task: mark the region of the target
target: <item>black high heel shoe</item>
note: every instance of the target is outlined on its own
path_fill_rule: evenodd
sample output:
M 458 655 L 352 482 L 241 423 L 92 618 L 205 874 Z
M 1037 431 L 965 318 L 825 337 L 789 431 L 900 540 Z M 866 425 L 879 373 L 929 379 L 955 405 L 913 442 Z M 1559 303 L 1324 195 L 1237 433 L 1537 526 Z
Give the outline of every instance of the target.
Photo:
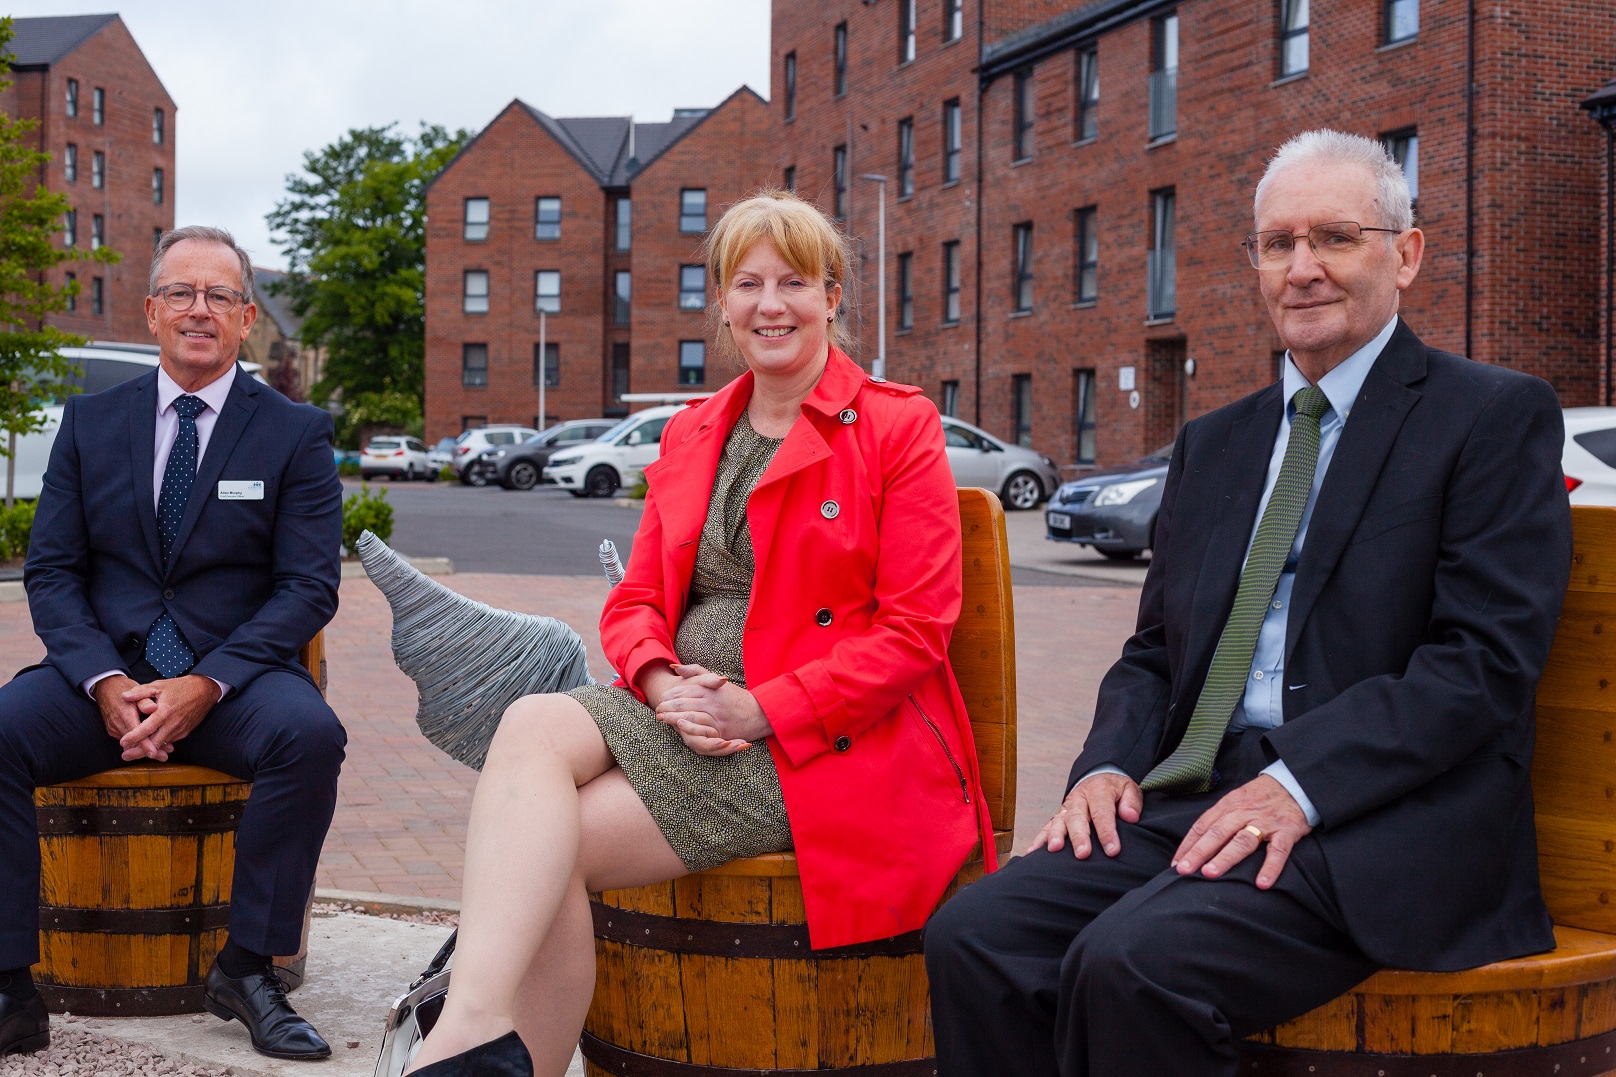
M 411 1073 L 409 1077 L 535 1077 L 531 1056 L 516 1032 L 513 1031 L 501 1037 Z

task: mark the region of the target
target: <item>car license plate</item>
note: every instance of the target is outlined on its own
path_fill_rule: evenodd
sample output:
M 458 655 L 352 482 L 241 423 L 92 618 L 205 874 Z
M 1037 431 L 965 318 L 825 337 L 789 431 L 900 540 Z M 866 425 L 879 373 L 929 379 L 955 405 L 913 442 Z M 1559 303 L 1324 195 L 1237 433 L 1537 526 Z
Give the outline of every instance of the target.
M 1070 515 L 1064 513 L 1054 512 L 1047 512 L 1046 517 L 1047 525 L 1053 528 L 1066 529 L 1070 529 L 1072 524 Z

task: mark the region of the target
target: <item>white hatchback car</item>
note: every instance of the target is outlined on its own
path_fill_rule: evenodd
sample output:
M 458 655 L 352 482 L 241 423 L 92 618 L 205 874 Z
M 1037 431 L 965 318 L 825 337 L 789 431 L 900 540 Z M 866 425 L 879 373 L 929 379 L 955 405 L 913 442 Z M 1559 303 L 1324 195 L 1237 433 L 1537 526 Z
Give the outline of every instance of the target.
M 1062 482 L 1059 470 L 1050 459 L 1027 448 L 1007 443 L 970 424 L 953 417 L 943 416 L 942 421 L 945 437 L 946 453 L 958 487 L 980 487 L 996 492 L 1007 510 L 1032 510 L 1055 491 Z
M 515 425 L 493 425 L 467 429 L 456 437 L 451 466 L 463 483 L 478 486 L 487 486 L 487 476 L 469 467 L 487 449 L 498 446 L 512 446 L 523 442 L 539 433 L 536 429 Z
M 1571 503 L 1577 505 L 1616 506 L 1616 407 L 1581 407 L 1564 409 L 1565 441 L 1562 456 L 1562 467 Z
M 392 479 L 414 480 L 418 477 L 433 481 L 437 479 L 437 470 L 431 463 L 426 446 L 417 438 L 401 435 L 380 435 L 372 437 L 360 457 L 361 478 L 367 480 L 385 475 Z
M 659 458 L 661 434 L 670 418 L 684 409 L 685 404 L 654 406 L 632 414 L 591 442 L 561 450 L 551 457 L 543 471 L 543 484 L 559 486 L 577 497 L 609 497 L 621 487 L 633 487 L 641 480 L 644 467 Z

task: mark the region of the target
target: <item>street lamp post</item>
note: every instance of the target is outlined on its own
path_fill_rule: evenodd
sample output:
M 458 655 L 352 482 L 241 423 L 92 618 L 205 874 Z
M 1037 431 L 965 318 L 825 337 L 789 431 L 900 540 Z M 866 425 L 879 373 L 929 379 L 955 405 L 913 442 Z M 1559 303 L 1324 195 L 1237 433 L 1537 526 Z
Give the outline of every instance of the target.
M 547 361 L 546 320 L 546 312 L 540 309 L 539 343 L 539 383 L 537 428 L 541 433 L 546 429 L 546 394 L 548 366 Z
M 878 210 L 878 353 L 872 371 L 873 376 L 885 378 L 886 373 L 886 341 L 887 331 L 886 296 L 885 217 L 885 211 L 887 176 L 879 174 L 863 174 L 862 179 L 878 183 L 880 187 Z

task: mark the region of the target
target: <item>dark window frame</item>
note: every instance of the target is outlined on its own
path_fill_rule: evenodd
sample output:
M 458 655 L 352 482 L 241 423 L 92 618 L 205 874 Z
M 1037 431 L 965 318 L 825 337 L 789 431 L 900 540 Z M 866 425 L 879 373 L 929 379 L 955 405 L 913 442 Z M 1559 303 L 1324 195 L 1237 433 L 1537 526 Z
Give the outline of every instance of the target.
M 63 226 L 64 246 L 72 248 L 77 246 L 78 230 L 77 208 L 68 208 L 64 213 Z
M 1179 12 L 1175 9 L 1151 19 L 1151 46 L 1150 97 L 1147 121 L 1147 135 L 1151 141 L 1165 140 L 1177 135 L 1177 83 L 1180 62 L 1181 28 Z M 1173 33 L 1167 33 L 1170 25 Z
M 536 269 L 534 276 L 534 313 L 544 313 L 547 317 L 560 314 L 562 310 L 562 275 L 560 269 Z M 554 293 L 546 293 L 540 290 L 546 277 L 553 275 L 556 286 Z M 540 305 L 547 301 L 553 301 L 553 308 Z
M 632 324 L 632 293 L 633 287 L 631 270 L 617 270 L 613 272 L 612 295 L 612 324 L 616 326 L 626 326 Z
M 548 242 L 557 241 L 562 238 L 562 222 L 564 214 L 564 204 L 561 196 L 535 196 L 534 236 L 536 240 Z M 547 203 L 554 203 L 554 215 L 552 220 L 547 217 Z
M 942 270 L 943 290 L 942 301 L 943 325 L 958 325 L 961 319 L 962 269 L 960 257 L 961 242 L 957 240 L 944 242 L 941 246 L 943 261 Z
M 902 252 L 897 254 L 897 331 L 904 332 L 912 330 L 914 326 L 914 297 L 913 252 Z
M 547 340 L 543 346 L 542 360 L 539 342 L 535 341 L 533 348 L 533 387 L 538 388 L 542 362 L 546 389 L 556 388 L 560 387 L 560 342 Z
M 914 174 L 915 158 L 914 135 L 914 120 L 912 115 L 897 121 L 898 141 L 897 198 L 902 199 L 912 197 L 915 192 Z
M 152 191 L 154 205 L 163 205 L 165 198 L 165 176 L 164 169 L 160 167 L 153 168 Z
M 1097 206 L 1090 205 L 1076 209 L 1073 216 L 1074 267 L 1074 303 L 1085 304 L 1098 302 L 1098 259 Z
M 1028 373 L 1012 374 L 1011 417 L 1012 443 L 1022 447 L 1031 447 L 1033 418 L 1032 413 L 1032 375 Z
M 942 9 L 943 18 L 942 29 L 942 43 L 948 44 L 962 39 L 964 30 L 964 0 L 943 0 Z
M 961 166 L 963 124 L 961 102 L 959 97 L 943 101 L 943 167 L 942 172 L 944 185 L 960 182 L 962 177 Z
M 1176 187 L 1168 187 L 1151 190 L 1149 247 L 1147 253 L 1147 319 L 1152 320 L 1166 320 L 1176 317 L 1176 220 L 1177 216 Z
M 91 251 L 95 250 L 107 244 L 106 235 L 105 218 L 104 214 L 92 214 Z
M 95 126 L 105 126 L 106 100 L 105 88 L 101 87 L 94 87 L 92 91 L 92 121 Z
M 106 157 L 104 151 L 94 150 L 92 154 L 91 185 L 92 189 L 102 190 L 106 188 L 107 173 L 106 164 Z
M 632 250 L 632 196 L 616 197 L 614 204 L 614 244 L 616 252 L 626 252 Z
M 462 292 L 462 314 L 488 314 L 491 304 L 491 273 L 485 269 L 464 269 L 463 273 Z M 478 276 L 482 278 L 483 290 L 480 296 L 473 293 L 470 288 L 473 278 Z M 472 304 L 480 297 L 482 304 L 481 310 L 474 309 Z
M 939 410 L 942 415 L 958 419 L 958 413 L 960 390 L 960 381 L 955 379 L 942 380 L 940 393 L 941 399 Z
M 1013 161 L 1018 163 L 1030 160 L 1033 155 L 1033 140 L 1036 117 L 1036 88 L 1033 68 L 1027 67 L 1013 73 Z
M 163 145 L 166 137 L 166 122 L 164 109 L 160 107 L 154 107 L 153 114 L 153 124 L 152 137 L 154 145 Z
M 833 147 L 833 199 L 834 217 L 838 220 L 847 220 L 848 168 L 847 146 L 842 144 Z
M 683 234 L 700 234 L 706 232 L 708 211 L 707 188 L 682 188 L 680 192 L 679 211 L 679 231 Z M 700 194 L 701 206 L 699 215 L 690 209 L 690 196 Z
M 1307 73 L 1310 67 L 1310 40 L 1311 6 L 1309 0 L 1279 0 L 1278 51 L 1278 77 L 1283 78 L 1295 77 Z M 1293 25 L 1298 11 L 1305 7 L 1307 20 L 1299 26 Z M 1292 42 L 1301 41 L 1299 62 L 1293 61 Z
M 77 183 L 79 170 L 78 165 L 78 145 L 70 142 L 65 145 L 64 158 L 64 181 L 70 183 Z
M 705 384 L 706 340 L 679 340 L 678 352 L 677 384 L 684 386 L 688 385 L 701 386 Z M 700 348 L 700 365 L 686 363 L 687 349 Z
M 898 26 L 898 62 L 900 66 L 915 60 L 917 56 L 917 0 L 897 0 Z
M 784 85 L 783 102 L 785 120 L 789 122 L 796 118 L 797 74 L 797 56 L 794 49 L 783 57 L 783 81 Z
M 91 298 L 91 316 L 105 316 L 105 277 L 95 275 L 92 279 Z
M 77 313 L 77 294 L 74 288 L 77 282 L 76 273 L 70 271 L 65 273 L 64 285 L 65 297 L 65 313 Z
M 461 384 L 463 388 L 487 388 L 489 384 L 489 373 L 490 361 L 489 348 L 486 343 L 462 343 L 462 379 Z M 474 349 L 480 349 L 481 365 L 474 365 L 472 359 L 477 353 Z
M 841 97 L 847 93 L 848 85 L 848 25 L 845 20 L 834 27 L 833 60 L 833 97 Z
M 797 187 L 796 174 L 797 170 L 795 165 L 787 166 L 783 169 L 782 182 L 783 188 L 795 194 Z
M 1097 371 L 1093 368 L 1075 368 L 1073 383 L 1074 463 L 1080 466 L 1093 466 L 1097 460 Z M 1085 434 L 1090 444 L 1085 452 Z
M 1028 313 L 1034 309 L 1033 273 L 1033 221 L 1018 222 L 1012 226 L 1013 239 L 1012 286 L 1013 313 Z
M 702 264 L 681 264 L 678 273 L 678 305 L 680 310 L 701 311 L 706 308 L 706 266 Z M 699 279 L 694 289 L 688 287 L 692 270 Z
M 1417 126 L 1410 126 L 1385 133 L 1380 138 L 1389 155 L 1402 167 L 1410 188 L 1411 204 L 1416 208 L 1418 203 L 1420 165 L 1419 146 L 1419 131 Z M 1411 148 L 1413 161 L 1412 173 L 1410 169 L 1409 158 Z
M 1098 108 L 1099 100 L 1098 77 L 1098 47 L 1092 45 L 1076 51 L 1075 93 L 1075 141 L 1082 142 L 1092 141 L 1098 137 Z
M 1382 39 L 1384 45 L 1392 45 L 1418 39 L 1420 28 L 1420 0 L 1384 0 L 1382 20 Z M 1396 13 L 1400 7 L 1405 5 L 1404 10 L 1413 10 L 1412 30 L 1399 36 L 1393 37 Z
M 488 239 L 491 228 L 491 200 L 484 196 L 471 196 L 463 198 L 463 239 L 469 242 L 483 242 Z M 481 203 L 483 210 L 481 222 L 472 220 L 472 203 Z M 474 229 L 481 228 L 481 234 L 474 234 Z
M 79 83 L 77 79 L 71 78 L 66 79 L 64 112 L 68 118 L 77 118 L 79 114 Z

